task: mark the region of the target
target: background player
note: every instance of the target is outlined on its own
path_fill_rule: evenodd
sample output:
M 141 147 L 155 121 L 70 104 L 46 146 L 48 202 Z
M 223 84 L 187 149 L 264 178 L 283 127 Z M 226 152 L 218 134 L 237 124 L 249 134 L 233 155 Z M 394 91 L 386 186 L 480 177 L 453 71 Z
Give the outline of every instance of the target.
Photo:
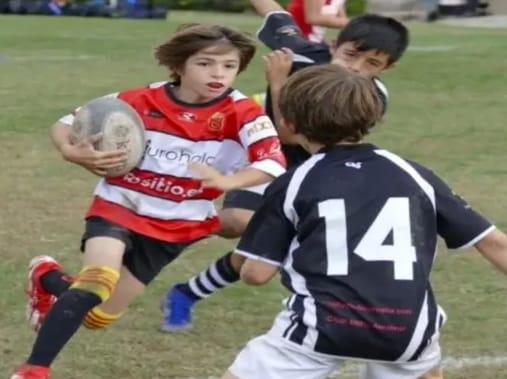
M 282 90 L 280 98 L 282 121 L 295 137 L 313 156 L 297 168 L 276 179 L 267 189 L 264 204 L 256 213 L 243 236 L 236 251 L 247 258 L 240 275 L 248 285 L 265 284 L 281 271 L 282 284 L 291 294 L 268 333 L 251 340 L 239 354 L 223 379 L 325 379 L 346 360 L 358 360 L 366 364 L 360 376 L 365 379 L 415 379 L 433 370 L 440 362 L 439 330 L 445 321 L 445 314 L 435 300 L 429 280 L 440 235 L 451 250 L 474 247 L 499 270 L 507 275 L 507 236 L 474 210 L 429 169 L 362 141 L 379 119 L 382 107 L 371 82 L 333 65 L 305 69 L 292 76 Z
M 122 92 L 116 95 L 134 107 L 144 121 L 147 144 L 142 161 L 132 171 L 120 177 L 102 179 L 96 187 L 95 197 L 86 216 L 86 229 L 82 239 L 83 269 L 72 282 L 62 271 L 62 267 L 48 256 L 32 260 L 30 275 L 30 318 L 39 332 L 29 358 L 10 379 L 49 379 L 51 363 L 82 324 L 90 329 L 102 329 L 118 319 L 132 301 L 136 299 L 163 268 L 173 260 L 189 245 L 219 230 L 220 225 L 213 202 L 224 191 L 264 183 L 284 172 L 284 157 L 280 150 L 276 130 L 257 104 L 232 87 L 237 75 L 247 67 L 255 52 L 255 42 L 243 33 L 221 26 L 191 25 L 180 30 L 156 50 L 157 61 L 169 70 L 174 82 Z M 73 145 L 69 142 L 69 126 L 73 116 L 66 116 L 52 128 L 52 139 L 64 158 L 101 175 L 106 167 L 122 166 L 125 159 L 124 152 L 113 152 L 109 158 L 95 151 L 90 140 Z
M 320 43 L 325 41 L 327 28 L 341 29 L 347 24 L 349 20 L 347 16 L 346 4 L 346 0 L 292 0 L 286 9 L 293 17 L 305 37 L 310 41 Z

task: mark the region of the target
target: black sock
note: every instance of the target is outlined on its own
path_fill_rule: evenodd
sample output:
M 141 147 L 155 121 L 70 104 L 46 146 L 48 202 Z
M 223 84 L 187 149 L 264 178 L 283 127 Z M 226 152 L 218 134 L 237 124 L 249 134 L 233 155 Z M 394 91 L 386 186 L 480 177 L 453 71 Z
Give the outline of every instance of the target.
M 195 300 L 199 300 L 209 296 L 213 293 L 226 287 L 236 282 L 240 279 L 240 275 L 235 269 L 232 264 L 231 259 L 233 253 L 230 252 L 220 258 L 199 274 L 193 277 L 187 282 L 176 286 L 178 290 L 182 292 L 186 295 Z
M 76 289 L 70 289 L 62 294 L 49 313 L 39 332 L 33 347 L 32 352 L 27 362 L 28 364 L 40 366 L 49 367 L 59 353 L 79 328 L 84 318 L 90 310 L 101 303 L 101 299 L 96 295 L 87 291 Z
M 40 278 L 40 282 L 43 288 L 50 293 L 58 297 L 69 288 L 73 281 L 73 279 L 62 271 L 54 270 L 45 274 Z

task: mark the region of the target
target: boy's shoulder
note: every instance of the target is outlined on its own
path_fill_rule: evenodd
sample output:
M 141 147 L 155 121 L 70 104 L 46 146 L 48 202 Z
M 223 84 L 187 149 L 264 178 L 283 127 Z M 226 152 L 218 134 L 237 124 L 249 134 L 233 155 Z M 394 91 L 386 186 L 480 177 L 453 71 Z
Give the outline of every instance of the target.
M 238 89 L 232 89 L 228 97 L 232 106 L 232 111 L 238 115 L 252 114 L 261 116 L 265 114 L 263 107 L 257 103 L 254 99 L 246 95 Z

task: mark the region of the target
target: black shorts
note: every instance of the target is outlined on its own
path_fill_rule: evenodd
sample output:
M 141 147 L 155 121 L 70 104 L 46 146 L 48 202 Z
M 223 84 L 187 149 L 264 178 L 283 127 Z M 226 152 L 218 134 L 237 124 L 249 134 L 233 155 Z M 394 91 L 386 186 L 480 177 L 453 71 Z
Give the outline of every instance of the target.
M 85 231 L 81 240 L 81 250 L 83 253 L 86 240 L 95 237 L 111 237 L 120 240 L 125 243 L 126 247 L 123 259 L 123 265 L 129 270 L 132 275 L 144 284 L 147 285 L 158 275 L 163 268 L 177 258 L 190 243 L 171 243 L 150 238 L 134 232 L 99 217 L 90 217 L 86 222 Z
M 233 190 L 226 193 L 224 199 L 222 207 L 223 209 L 234 208 L 244 209 L 248 210 L 255 211 L 259 208 L 262 203 L 263 199 L 263 193 L 266 186 L 258 186 L 247 189 Z

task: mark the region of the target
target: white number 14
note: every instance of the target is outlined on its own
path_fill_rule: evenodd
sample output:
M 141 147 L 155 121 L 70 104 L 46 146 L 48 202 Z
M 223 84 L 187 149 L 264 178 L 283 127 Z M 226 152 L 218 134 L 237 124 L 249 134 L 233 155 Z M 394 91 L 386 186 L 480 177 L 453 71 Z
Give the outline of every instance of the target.
M 394 280 L 413 280 L 413 264 L 416 260 L 416 252 L 412 243 L 409 204 L 409 198 L 389 198 L 353 252 L 367 261 L 391 261 L 394 266 Z M 349 271 L 349 253 L 347 239 L 346 214 L 344 199 L 329 199 L 318 204 L 319 216 L 324 218 L 326 231 L 327 275 L 331 276 L 348 275 Z M 392 231 L 392 245 L 385 245 L 384 241 Z

